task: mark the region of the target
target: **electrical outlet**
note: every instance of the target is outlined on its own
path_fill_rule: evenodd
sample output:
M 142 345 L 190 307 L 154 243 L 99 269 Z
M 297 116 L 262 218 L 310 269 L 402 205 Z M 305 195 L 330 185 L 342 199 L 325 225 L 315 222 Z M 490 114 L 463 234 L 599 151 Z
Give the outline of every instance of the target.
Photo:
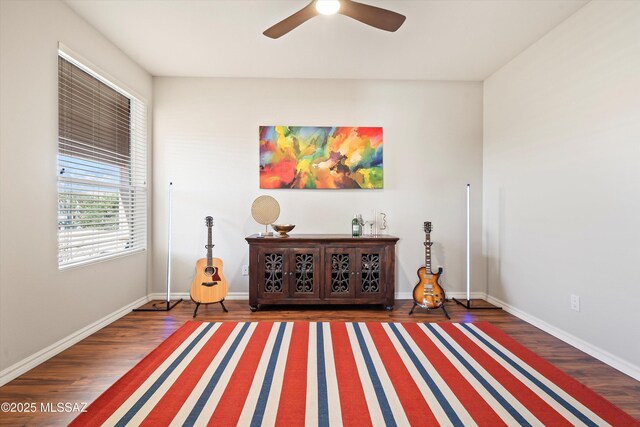
M 578 311 L 579 313 L 580 309 L 580 297 L 576 295 L 572 294 L 571 297 L 570 302 L 570 306 L 571 310 Z
M 249 273 L 249 266 L 247 265 L 242 265 L 242 275 L 247 276 Z

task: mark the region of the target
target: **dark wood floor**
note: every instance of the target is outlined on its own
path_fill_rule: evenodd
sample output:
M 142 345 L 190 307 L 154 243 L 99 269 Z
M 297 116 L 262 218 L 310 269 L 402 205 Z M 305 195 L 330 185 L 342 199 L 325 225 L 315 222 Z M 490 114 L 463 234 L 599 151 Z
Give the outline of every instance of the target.
M 4 386 L 0 388 L 0 402 L 23 404 L 35 403 L 36 412 L 0 414 L 0 426 L 67 425 L 77 414 L 65 412 L 41 412 L 41 405 L 64 403 L 91 402 L 187 320 L 191 320 L 194 304 L 186 301 L 179 304 L 171 312 L 134 312 L 129 314 Z M 536 328 L 501 310 L 467 310 L 451 301 L 446 306 L 454 322 L 489 321 L 530 349 L 597 392 L 636 418 L 640 420 L 640 383 Z M 262 320 L 289 321 L 421 321 L 436 322 L 445 321 L 441 311 L 427 312 L 418 310 L 408 317 L 411 301 L 396 301 L 395 309 L 391 312 L 376 308 L 333 307 L 327 308 L 289 308 L 266 309 L 253 313 L 249 311 L 247 301 L 225 301 L 229 313 L 223 313 L 218 304 L 200 307 L 197 319 L 204 321 L 258 321 Z

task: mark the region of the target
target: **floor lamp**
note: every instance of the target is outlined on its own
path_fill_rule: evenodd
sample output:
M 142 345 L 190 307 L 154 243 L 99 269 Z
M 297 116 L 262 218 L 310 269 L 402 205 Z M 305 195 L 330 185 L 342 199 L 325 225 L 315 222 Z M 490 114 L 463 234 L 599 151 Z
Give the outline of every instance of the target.
M 491 306 L 472 306 L 472 302 L 470 294 L 471 267 L 470 256 L 470 184 L 466 184 L 466 189 L 466 273 L 467 271 L 466 280 L 466 303 L 456 298 L 452 298 L 455 302 L 463 306 L 468 309 L 501 309 L 501 307 Z
M 141 308 L 135 309 L 132 311 L 169 311 L 184 299 L 181 298 L 172 303 L 170 299 L 171 291 L 171 255 L 172 233 L 172 181 L 169 184 L 168 206 L 169 206 L 168 221 L 169 225 L 168 230 L 167 265 L 166 290 L 166 297 L 164 302 L 154 303 L 151 308 Z

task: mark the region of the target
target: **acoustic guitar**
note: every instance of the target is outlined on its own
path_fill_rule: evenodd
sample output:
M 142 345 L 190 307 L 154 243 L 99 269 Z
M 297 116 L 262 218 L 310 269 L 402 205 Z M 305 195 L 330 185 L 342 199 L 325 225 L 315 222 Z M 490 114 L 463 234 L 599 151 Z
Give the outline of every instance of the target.
M 445 301 L 445 295 L 444 291 L 438 282 L 439 278 L 442 273 L 442 268 L 439 268 L 437 273 L 433 273 L 431 267 L 431 247 L 433 244 L 431 241 L 430 234 L 433 228 L 431 222 L 424 222 L 425 240 L 424 244 L 425 248 L 425 265 L 419 268 L 417 272 L 419 279 L 419 283 L 414 287 L 413 294 L 414 304 L 424 308 L 433 309 L 442 307 Z
M 207 257 L 200 259 L 196 262 L 196 274 L 191 286 L 190 293 L 191 299 L 197 304 L 193 316 L 195 317 L 200 304 L 220 303 L 224 311 L 228 312 L 223 302 L 228 292 L 228 285 L 222 271 L 223 263 L 221 259 L 212 257 L 212 250 L 214 246 L 212 243 L 212 236 L 213 218 L 208 215 L 205 220 L 208 231 Z

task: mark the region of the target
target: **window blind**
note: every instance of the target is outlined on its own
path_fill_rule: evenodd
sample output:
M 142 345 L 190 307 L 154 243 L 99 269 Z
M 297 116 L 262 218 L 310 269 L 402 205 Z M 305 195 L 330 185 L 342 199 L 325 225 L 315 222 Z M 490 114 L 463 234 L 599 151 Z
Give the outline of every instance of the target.
M 59 114 L 58 151 L 58 253 L 59 267 L 64 268 L 146 249 L 147 233 L 147 202 L 146 179 L 147 140 L 146 129 L 146 105 L 78 62 L 60 52 L 58 63 L 58 100 Z

